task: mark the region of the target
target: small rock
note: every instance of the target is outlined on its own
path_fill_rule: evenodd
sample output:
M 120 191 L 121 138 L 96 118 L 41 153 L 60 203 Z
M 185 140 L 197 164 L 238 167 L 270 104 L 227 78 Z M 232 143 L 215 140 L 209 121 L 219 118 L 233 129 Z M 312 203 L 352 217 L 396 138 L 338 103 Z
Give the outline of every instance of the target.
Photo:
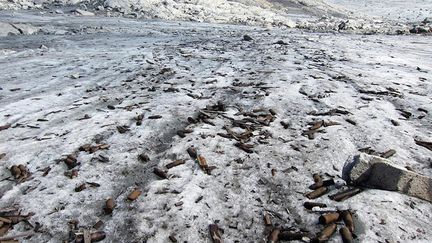
M 244 41 L 252 41 L 253 39 L 248 35 L 244 35 L 243 38 Z
M 72 74 L 70 77 L 74 79 L 79 79 L 80 78 L 80 74 L 78 73 L 74 73 L 76 74 Z
M 151 161 L 150 160 L 150 159 L 148 155 L 144 153 L 141 153 L 138 157 L 140 161 L 145 162 Z
M 84 10 L 80 9 L 75 9 L 77 10 L 72 11 L 82 16 L 94 16 L 95 14 L 89 11 Z
M 127 132 L 128 130 L 129 132 L 129 127 L 125 126 L 117 126 L 117 128 L 118 132 L 122 134 Z
M 359 155 L 354 157 L 353 161 L 345 165 L 343 178 L 357 185 L 367 186 L 366 187 L 392 191 L 397 191 L 407 195 L 412 196 L 432 202 L 432 178 L 427 177 L 414 172 L 410 171 L 405 168 L 393 165 L 390 161 L 380 157 L 362 153 Z
M 273 44 L 285 45 L 287 45 L 289 44 L 281 40 L 278 41 Z

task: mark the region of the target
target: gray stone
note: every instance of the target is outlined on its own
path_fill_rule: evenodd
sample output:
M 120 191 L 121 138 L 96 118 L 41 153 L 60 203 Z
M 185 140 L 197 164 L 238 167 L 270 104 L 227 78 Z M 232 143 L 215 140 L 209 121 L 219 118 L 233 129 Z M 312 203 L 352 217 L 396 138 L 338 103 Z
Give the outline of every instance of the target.
M 40 28 L 32 26 L 33 25 L 25 24 L 12 24 L 12 26 L 16 28 L 21 34 L 26 35 L 31 35 L 37 33 L 40 29 Z
M 8 23 L 0 22 L 0 37 L 4 36 L 13 35 L 19 35 L 20 33 L 19 31 L 10 24 Z
M 344 172 L 344 179 L 348 180 L 351 183 L 367 187 L 392 191 L 397 191 L 407 195 L 412 196 L 432 202 L 432 178 L 427 177 L 411 171 L 406 170 L 405 168 L 394 165 L 393 166 L 389 160 L 379 157 L 362 153 L 362 154 L 355 156 L 352 162 L 345 165 Z
M 85 16 L 93 16 L 96 15 L 92 12 L 80 9 L 76 9 L 75 12 L 80 15 Z

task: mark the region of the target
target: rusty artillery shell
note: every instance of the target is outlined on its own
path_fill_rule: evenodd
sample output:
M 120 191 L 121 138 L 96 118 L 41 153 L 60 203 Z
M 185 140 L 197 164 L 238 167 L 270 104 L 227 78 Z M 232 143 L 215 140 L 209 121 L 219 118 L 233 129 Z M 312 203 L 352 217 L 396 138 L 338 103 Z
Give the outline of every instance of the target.
M 309 202 L 305 202 L 303 205 L 305 208 L 310 210 L 314 207 L 318 207 L 323 208 L 327 207 L 327 205 L 323 203 Z
M 9 230 L 11 227 L 11 225 L 9 224 L 5 224 L 1 227 L 0 228 L 0 235 L 2 236 L 6 234 Z
M 104 210 L 106 214 L 111 214 L 116 205 L 113 199 L 112 198 L 108 198 L 106 201 L 105 205 Z
M 141 194 L 141 191 L 137 189 L 134 189 L 128 196 L 127 198 L 131 201 L 133 201 L 137 199 Z
M 268 241 L 268 243 L 274 243 L 278 242 L 279 238 L 280 230 L 276 228 L 270 233 Z
M 99 231 L 97 232 L 91 233 L 90 238 L 91 238 L 91 242 L 96 242 L 101 241 L 106 238 L 106 236 L 105 232 L 101 231 Z
M 11 174 L 16 178 L 18 178 L 21 174 L 21 170 L 17 167 L 19 166 L 13 165 L 10 169 Z
M 351 188 L 337 193 L 333 195 L 330 195 L 329 198 L 336 201 L 342 201 L 357 194 L 361 192 L 362 190 L 358 188 Z
M 316 122 L 308 129 L 311 130 L 316 130 L 320 128 L 324 125 L 324 121 L 322 120 L 317 122 Z
M 197 152 L 197 150 L 193 147 L 189 147 L 187 150 L 187 151 L 191 158 L 196 159 L 198 155 Z
M 176 160 L 170 163 L 165 166 L 167 169 L 173 168 L 174 167 L 185 163 L 187 161 L 183 160 L 179 159 L 180 160 Z
M 302 238 L 306 236 L 306 234 L 300 232 L 282 231 L 279 234 L 279 240 L 283 241 L 287 241 L 302 240 Z
M 77 166 L 78 165 L 76 157 L 73 155 L 68 155 L 64 161 L 68 167 L 68 169 L 71 169 Z
M 198 155 L 197 159 L 200 167 L 207 173 L 207 171 L 208 165 L 206 160 L 205 157 L 201 156 L 203 155 Z
M 309 185 L 309 189 L 314 190 L 323 186 L 323 180 L 321 176 L 320 175 L 315 173 L 314 175 L 313 173 L 313 178 L 315 183 L 310 186 Z
M 264 216 L 264 222 L 265 226 L 270 226 L 272 225 L 270 215 L 267 213 L 265 213 Z
M 311 192 L 306 194 L 306 197 L 310 199 L 314 199 L 319 197 L 327 193 L 328 191 L 327 187 L 321 187 Z
M 27 174 L 28 172 L 28 171 L 27 167 L 21 164 L 19 164 L 18 167 L 20 169 L 21 173 L 21 175 Z
M 342 227 L 339 231 L 340 234 L 342 238 L 343 243 L 351 243 L 353 242 L 353 238 L 352 234 L 348 228 L 344 226 L 345 227 Z
M 222 237 L 221 233 L 217 224 L 212 224 L 210 225 L 209 226 L 210 236 L 213 242 L 214 243 L 223 243 Z
M 351 233 L 354 233 L 355 228 L 351 212 L 347 211 L 343 211 L 342 214 L 342 218 L 344 222 L 346 227 L 348 228 Z
M 155 172 L 153 173 L 163 179 L 167 179 L 167 177 L 168 177 L 166 172 L 161 169 L 157 168 L 154 168 L 153 172 Z
M 85 144 L 79 147 L 79 151 L 83 151 L 87 152 L 90 151 L 91 147 L 91 144 Z
M 79 192 L 84 190 L 85 188 L 86 190 L 86 184 L 84 183 L 80 185 L 74 189 L 76 191 L 74 192 Z
M 4 217 L 0 217 L 0 221 L 1 223 L 10 224 L 12 223 L 12 220 L 9 219 Z
M 332 223 L 322 230 L 317 238 L 319 242 L 325 241 L 329 240 L 331 236 L 335 233 L 336 229 L 336 224 Z
M 340 214 L 337 212 L 333 212 L 335 213 L 330 213 L 323 215 L 322 214 L 319 218 L 319 223 L 324 225 L 338 221 L 340 218 Z

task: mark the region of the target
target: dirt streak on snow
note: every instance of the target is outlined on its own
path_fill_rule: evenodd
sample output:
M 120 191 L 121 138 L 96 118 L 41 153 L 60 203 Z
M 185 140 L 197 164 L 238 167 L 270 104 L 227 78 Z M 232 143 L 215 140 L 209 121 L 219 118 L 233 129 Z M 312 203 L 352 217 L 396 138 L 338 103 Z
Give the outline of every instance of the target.
M 119 18 L 39 17 L 25 14 L 0 18 L 15 22 L 31 23 L 42 28 L 44 34 L 15 37 L 0 37 L 0 125 L 12 124 L 11 128 L 0 132 L 0 154 L 4 152 L 0 180 L 10 176 L 9 166 L 25 163 L 33 174 L 33 179 L 20 184 L 7 180 L 0 181 L 1 207 L 17 204 L 26 212 L 34 212 L 30 222 L 40 222 L 44 231 L 22 242 L 59 242 L 68 239 L 68 220 L 78 219 L 82 227 L 90 227 L 100 219 L 105 222 L 106 242 L 167 242 L 168 235 L 173 234 L 181 241 L 209 243 L 208 225 L 218 220 L 226 242 L 264 242 L 267 236 L 262 220 L 264 210 L 272 212 L 274 222 L 286 227 L 302 228 L 318 233 L 317 215 L 306 211 L 302 207 L 313 173 L 325 173 L 338 177 L 346 160 L 361 148 L 369 146 L 379 151 L 394 149 L 398 152 L 391 160 L 397 165 L 408 166 L 425 175 L 432 176 L 431 151 L 414 144 L 414 138 L 429 139 L 431 135 L 432 52 L 428 36 L 380 36 L 340 35 L 236 26 L 179 22 L 141 21 Z M 325 196 L 317 201 L 354 211 L 359 243 L 382 240 L 430 242 L 432 209 L 430 203 L 393 192 L 368 190 L 341 203 L 332 202 Z M 234 146 L 234 141 L 215 135 L 232 122 L 227 117 L 238 119 L 238 109 L 251 110 L 256 108 L 275 109 L 277 119 L 262 130 L 273 136 L 262 139 L 268 144 L 255 142 L 255 153 L 247 154 Z M 80 152 L 78 158 L 80 164 L 78 178 L 70 179 L 62 175 L 68 169 L 60 159 L 87 143 L 107 143 L 111 148 L 91 154 Z M 203 123 L 188 125 L 187 117 L 197 115 L 198 109 L 223 101 L 227 107 L 226 113 L 213 119 L 215 126 Z M 342 125 L 328 127 L 312 141 L 301 135 L 311 121 L 320 119 L 335 120 Z M 211 165 L 218 167 L 207 176 L 188 155 L 186 149 L 193 144 Z M 186 163 L 168 170 L 169 179 L 160 180 L 152 173 L 155 166 L 162 168 L 174 159 L 186 159 Z M 115 198 L 117 205 L 112 215 L 104 215 L 102 208 L 107 197 Z M 311 112 L 323 112 L 334 108 L 348 110 L 350 115 L 314 116 Z M 84 182 L 96 182 L 102 186 L 75 193 L 74 188 Z M 144 192 L 135 202 L 126 201 L 126 197 L 136 186 Z M 184 138 L 177 136 L 175 132 L 186 127 L 194 130 Z M 152 159 L 146 163 L 140 162 L 137 158 L 143 151 Z M 360 91 L 387 91 L 395 95 L 364 94 Z M 397 108 L 413 112 L 412 118 L 404 119 Z M 134 117 L 144 113 L 143 125 L 136 127 Z M 117 125 L 127 125 L 131 130 L 122 134 L 117 131 Z M 39 170 L 48 166 L 53 168 L 45 178 Z M 110 158 L 108 163 L 94 160 L 100 154 Z M 9 234 L 20 232 L 26 228 L 20 223 Z M 279 124 L 282 120 L 290 122 L 290 127 L 285 129 Z M 254 41 L 242 41 L 244 33 L 250 35 Z M 357 122 L 357 127 L 345 121 L 347 117 Z M 147 119 L 152 115 L 162 115 L 161 119 Z M 391 119 L 399 121 L 400 126 L 392 126 Z M 339 236 L 334 236 L 330 242 L 340 242 Z M 282 39 L 287 45 L 273 44 Z M 86 113 L 92 118 L 81 121 Z M 270 171 L 277 168 L 274 177 Z M 234 86 L 240 82 L 247 86 Z M 107 109 L 112 104 L 116 109 Z

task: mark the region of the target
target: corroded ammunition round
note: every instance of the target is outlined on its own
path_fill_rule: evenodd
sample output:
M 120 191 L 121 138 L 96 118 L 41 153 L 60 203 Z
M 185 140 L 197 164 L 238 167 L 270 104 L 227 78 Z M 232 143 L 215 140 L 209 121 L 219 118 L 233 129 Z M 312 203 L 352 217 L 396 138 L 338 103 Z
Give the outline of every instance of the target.
M 336 212 L 335 213 L 331 213 L 323 215 L 322 214 L 319 218 L 319 223 L 324 225 L 338 221 L 340 218 L 340 214 Z
M 108 198 L 106 201 L 104 210 L 106 214 L 111 214 L 113 210 L 115 207 L 115 203 L 113 199 L 112 198 Z
M 303 205 L 305 208 L 310 210 L 314 207 L 318 207 L 322 208 L 327 207 L 327 205 L 322 203 L 310 202 L 305 202 Z
M 280 230 L 276 228 L 270 233 L 268 241 L 268 243 L 274 243 L 278 242 L 279 238 Z
M 326 241 L 335 233 L 336 229 L 336 224 L 332 223 L 325 228 L 321 232 L 317 238 L 319 242 Z
M 328 192 L 328 189 L 325 187 L 321 187 L 317 189 L 307 194 L 306 193 L 306 197 L 310 199 L 314 199 L 319 197 L 323 195 Z
M 352 215 L 349 211 L 343 211 L 342 214 L 342 218 L 346 226 L 350 231 L 352 233 L 354 232 L 355 228 L 353 220 Z
M 10 169 L 12 175 L 16 178 L 18 178 L 20 176 L 21 172 L 21 170 L 17 167 L 19 166 L 13 165 Z
M 342 238 L 343 243 L 351 243 L 353 242 L 353 238 L 351 233 L 349 229 L 348 228 L 344 226 L 345 227 L 342 227 L 339 231 L 340 234 Z

